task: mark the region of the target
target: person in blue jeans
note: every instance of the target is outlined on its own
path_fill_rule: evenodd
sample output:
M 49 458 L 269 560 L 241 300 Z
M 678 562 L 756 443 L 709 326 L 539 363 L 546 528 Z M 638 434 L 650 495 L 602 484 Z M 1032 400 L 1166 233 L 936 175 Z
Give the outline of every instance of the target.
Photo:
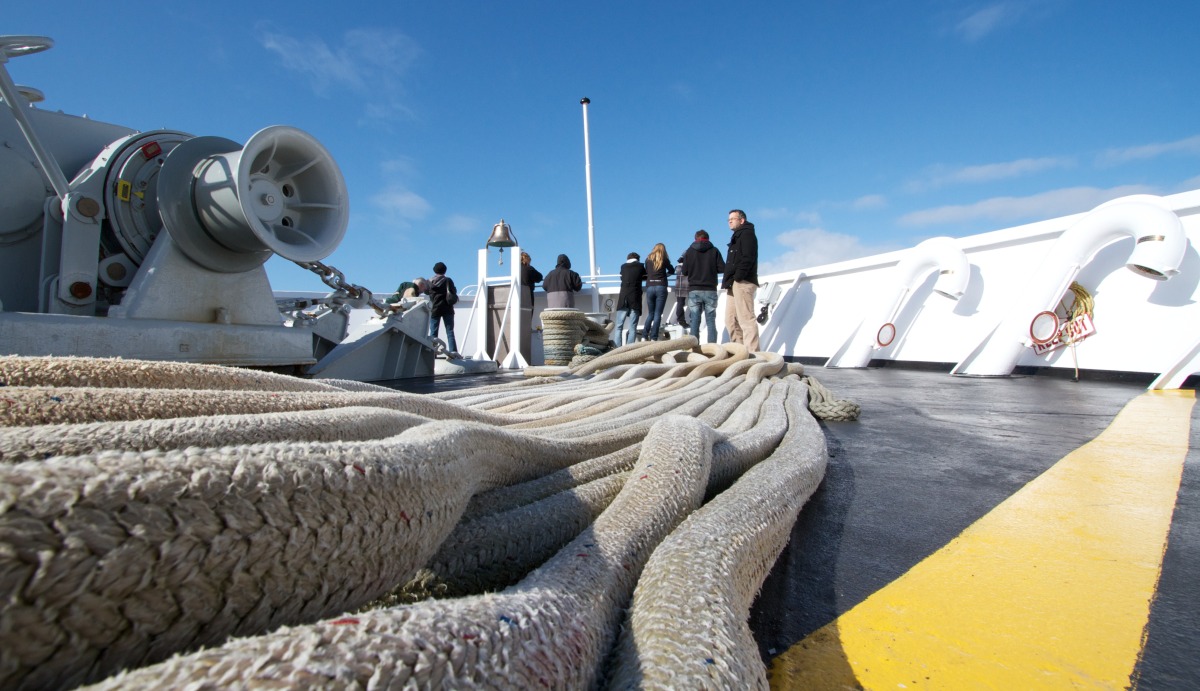
M 700 315 L 703 311 L 707 330 L 708 343 L 717 343 L 717 332 L 715 320 L 718 297 L 717 286 L 717 275 L 725 272 L 725 263 L 720 251 L 710 242 L 708 232 L 702 228 L 695 233 L 694 241 L 684 254 L 682 270 L 688 281 L 688 316 L 691 334 L 699 339 Z
M 663 243 L 658 243 L 654 247 L 645 261 L 646 281 L 646 295 L 647 317 L 644 329 L 646 341 L 658 341 L 662 315 L 666 306 L 667 296 L 667 276 L 674 274 L 674 268 L 669 260 L 669 256 Z
M 630 252 L 621 268 L 621 285 L 614 317 L 613 341 L 618 346 L 635 342 L 637 337 L 637 329 L 642 307 L 643 293 L 642 285 L 646 275 L 645 270 L 640 261 L 640 256 L 635 252 Z M 622 330 L 628 319 L 628 330 L 622 343 Z
M 447 338 L 446 343 L 449 353 L 457 353 L 457 346 L 454 331 L 454 306 L 458 301 L 458 294 L 454 281 L 445 275 L 447 268 L 443 262 L 438 262 L 433 266 L 434 276 L 430 279 L 428 292 L 431 300 L 431 315 L 429 329 L 429 339 L 436 339 L 439 334 L 439 321 L 445 324 Z

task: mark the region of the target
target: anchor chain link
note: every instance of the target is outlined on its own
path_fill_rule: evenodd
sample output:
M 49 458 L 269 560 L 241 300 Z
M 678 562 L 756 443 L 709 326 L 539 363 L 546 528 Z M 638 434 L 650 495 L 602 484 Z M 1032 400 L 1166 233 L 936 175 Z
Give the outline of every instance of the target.
M 298 265 L 316 274 L 324 284 L 337 292 L 350 297 L 345 302 L 353 307 L 363 308 L 369 306 L 380 316 L 387 316 L 395 313 L 394 307 L 377 299 L 370 290 L 362 286 L 348 282 L 342 272 L 336 268 L 317 261 L 304 262 L 300 261 L 293 261 Z
M 356 308 L 371 307 L 380 317 L 387 317 L 405 309 L 400 302 L 389 305 L 375 298 L 370 290 L 362 286 L 348 282 L 342 272 L 336 268 L 318 261 L 304 262 L 292 260 L 293 262 L 317 275 L 323 283 L 338 293 L 348 296 L 350 300 L 338 300 Z M 438 338 L 432 338 L 433 348 L 436 354 L 440 354 L 449 359 L 462 359 L 461 355 L 449 351 L 445 342 Z

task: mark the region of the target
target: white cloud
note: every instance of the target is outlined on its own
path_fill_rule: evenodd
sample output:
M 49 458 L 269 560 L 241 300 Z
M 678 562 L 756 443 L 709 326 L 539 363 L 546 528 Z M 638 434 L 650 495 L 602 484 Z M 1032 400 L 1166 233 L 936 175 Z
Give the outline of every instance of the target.
M 265 49 L 276 54 L 282 66 L 305 77 L 316 95 L 331 98 L 337 91 L 348 91 L 363 99 L 362 111 L 369 119 L 385 119 L 400 113 L 408 113 L 408 108 L 399 100 L 403 92 L 401 79 L 421 52 L 415 41 L 401 32 L 378 29 L 357 29 L 344 32 L 340 45 L 330 45 L 323 39 L 315 37 L 299 38 L 267 29 L 260 31 L 260 42 Z
M 974 12 L 957 23 L 954 29 L 955 33 L 970 43 L 981 39 L 1000 28 L 1015 23 L 1024 10 L 1021 4 L 1012 2 L 998 2 L 990 5 Z
M 306 76 L 317 93 L 324 95 L 332 85 L 344 87 L 357 91 L 365 87 L 364 80 L 348 55 L 340 54 L 331 48 L 322 40 L 316 39 L 302 40 L 281 34 L 267 33 L 262 36 L 261 41 L 264 48 L 277 54 L 283 67 Z
M 821 223 L 820 215 L 816 212 L 806 211 L 798 211 L 783 207 L 776 208 L 754 209 L 748 212 L 748 220 L 756 223 L 760 220 L 779 221 L 817 225 Z
M 1113 166 L 1137 160 L 1147 160 L 1170 154 L 1200 154 L 1200 134 L 1172 142 L 1151 144 L 1132 147 L 1108 149 L 1097 157 L 1097 164 L 1101 166 Z
M 477 218 L 461 214 L 453 214 L 449 216 L 440 224 L 443 229 L 454 234 L 463 234 L 478 233 L 480 240 L 479 244 L 482 249 L 482 247 L 487 239 L 491 228 Z
M 968 166 L 958 168 L 936 167 L 931 171 L 926 179 L 913 182 L 908 185 L 908 191 L 922 191 L 951 185 L 983 183 L 1015 178 L 1051 169 L 1073 167 L 1074 160 L 1067 157 L 1042 157 L 1020 159 L 1012 161 Z
M 889 205 L 885 196 L 877 194 L 863 195 L 852 202 L 852 208 L 859 210 L 868 210 L 885 208 Z
M 775 257 L 765 258 L 764 243 L 760 243 L 759 262 L 759 274 L 763 275 L 812 267 L 892 251 L 897 247 L 865 246 L 858 237 L 831 232 L 820 228 L 803 228 L 785 232 L 775 237 L 775 241 L 787 248 L 783 254 Z
M 1195 177 L 1191 178 L 1184 181 L 1178 185 L 1177 190 L 1181 192 L 1200 189 L 1200 175 Z
M 899 225 L 919 227 L 971 222 L 981 220 L 1001 222 L 1016 222 L 1049 218 L 1087 211 L 1106 201 L 1130 194 L 1156 193 L 1154 189 L 1141 185 L 1128 185 L 1105 189 L 1086 187 L 1065 188 L 1024 197 L 995 197 L 967 205 L 952 205 L 916 211 L 901 216 L 898 220 Z
M 417 173 L 417 165 L 413 158 L 405 156 L 401 156 L 381 161 L 379 165 L 382 172 L 386 175 L 398 175 L 408 178 L 415 177 Z
M 397 184 L 393 184 L 388 186 L 371 198 L 372 205 L 379 209 L 385 216 L 394 220 L 409 221 L 424 219 L 431 212 L 432 206 L 422 197 L 404 186 Z

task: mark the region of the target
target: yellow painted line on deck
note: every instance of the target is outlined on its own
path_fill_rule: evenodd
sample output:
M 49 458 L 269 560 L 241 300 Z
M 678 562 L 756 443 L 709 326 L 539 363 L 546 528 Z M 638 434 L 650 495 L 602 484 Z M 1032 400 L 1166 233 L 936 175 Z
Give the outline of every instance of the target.
M 771 687 L 782 689 L 999 689 L 1126 688 L 1138 657 L 1161 565 L 1187 450 L 1194 391 L 1150 391 L 1132 400 L 1097 438 L 1074 451 L 910 571 L 773 660 L 770 672 Z

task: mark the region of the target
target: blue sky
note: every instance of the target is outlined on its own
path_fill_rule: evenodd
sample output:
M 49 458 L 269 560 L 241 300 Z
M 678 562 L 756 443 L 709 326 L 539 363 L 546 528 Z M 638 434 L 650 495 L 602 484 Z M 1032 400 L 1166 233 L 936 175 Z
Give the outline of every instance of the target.
M 391 2 L 132 2 L 9 2 L 3 13 L 3 34 L 49 35 L 57 44 L 48 52 L 12 59 L 7 66 L 14 81 L 46 92 L 42 107 L 144 130 L 170 129 L 243 141 L 269 125 L 293 125 L 313 135 L 334 155 L 350 189 L 350 222 L 344 241 L 327 260 L 351 281 L 384 293 L 442 260 L 460 285 L 476 282 L 476 253 L 502 217 L 544 273 L 564 251 L 585 275 L 589 264 L 581 97 L 588 96 L 597 265 L 602 273 L 615 273 L 629 250 L 645 255 L 657 241 L 678 256 L 701 227 L 725 244 L 727 210 L 743 207 L 758 228 L 763 271 L 812 266 L 911 246 L 932 236 L 960 237 L 1089 209 L 1108 199 L 1132 193 L 1167 194 L 1200 188 L 1200 64 L 1195 39 L 1200 3 L 1190 0 L 1137 3 L 1112 0 L 884 0 L 800 2 Z M 274 289 L 321 289 L 321 282 L 292 263 L 274 257 L 266 266 Z

